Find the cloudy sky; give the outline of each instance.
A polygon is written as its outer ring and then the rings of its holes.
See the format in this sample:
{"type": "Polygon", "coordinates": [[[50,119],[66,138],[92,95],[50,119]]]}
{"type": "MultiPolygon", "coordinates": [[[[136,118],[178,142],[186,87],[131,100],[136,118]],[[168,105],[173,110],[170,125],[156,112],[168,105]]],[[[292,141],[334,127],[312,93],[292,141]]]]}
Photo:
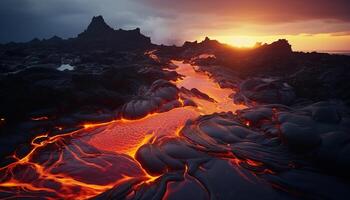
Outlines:
{"type": "Polygon", "coordinates": [[[298,0],[292,1],[284,0],[172,0],[0,0],[0,42],[19,41],[27,41],[35,37],[46,38],[56,35],[66,38],[75,36],[86,28],[93,15],[103,15],[108,24],[115,28],[132,29],[139,26],[143,33],[152,37],[153,43],[176,44],[181,44],[186,40],[200,40],[207,36],[237,46],[249,46],[258,41],[263,42],[271,42],[279,38],[287,38],[292,44],[294,50],[350,50],[350,0],[298,0]]]}

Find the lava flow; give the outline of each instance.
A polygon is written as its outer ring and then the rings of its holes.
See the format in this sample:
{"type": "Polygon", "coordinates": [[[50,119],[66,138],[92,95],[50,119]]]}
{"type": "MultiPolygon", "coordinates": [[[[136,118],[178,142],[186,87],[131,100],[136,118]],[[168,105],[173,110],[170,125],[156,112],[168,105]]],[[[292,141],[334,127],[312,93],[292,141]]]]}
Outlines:
{"type": "Polygon", "coordinates": [[[184,77],[177,80],[175,83],[179,89],[180,88],[183,87],[190,90],[194,88],[207,95],[216,102],[213,102],[198,98],[194,97],[190,98],[197,104],[201,114],[211,114],[215,112],[226,112],[231,111],[233,112],[237,110],[245,108],[245,106],[241,105],[234,104],[233,100],[229,96],[233,93],[232,89],[226,88],[221,88],[219,84],[211,79],[205,72],[198,71],[198,66],[193,66],[190,64],[186,64],[179,61],[173,61],[173,63],[179,67],[175,70],[180,74],[184,76],[184,77]]]}
{"type": "Polygon", "coordinates": [[[172,62],[179,67],[175,70],[184,77],[173,83],[179,88],[190,90],[194,88],[210,97],[212,101],[182,93],[179,93],[181,106],[162,113],[154,113],[137,120],[130,120],[122,119],[100,124],[87,124],[80,130],[62,135],[51,137],[44,134],[34,139],[32,143],[33,148],[28,155],[22,158],[14,157],[17,161],[5,167],[0,169],[0,188],[1,198],[9,199],[26,198],[41,199],[84,199],[93,197],[126,181],[131,180],[147,184],[159,177],[148,175],[135,158],[135,154],[140,147],[147,143],[151,143],[158,137],[182,137],[177,134],[189,119],[194,119],[203,114],[211,114],[215,112],[221,112],[234,111],[244,107],[239,105],[235,105],[230,97],[232,89],[223,89],[203,72],[196,71],[192,65],[183,63],[179,61],[172,62]],[[197,106],[183,106],[183,98],[191,99],[197,106]]]}

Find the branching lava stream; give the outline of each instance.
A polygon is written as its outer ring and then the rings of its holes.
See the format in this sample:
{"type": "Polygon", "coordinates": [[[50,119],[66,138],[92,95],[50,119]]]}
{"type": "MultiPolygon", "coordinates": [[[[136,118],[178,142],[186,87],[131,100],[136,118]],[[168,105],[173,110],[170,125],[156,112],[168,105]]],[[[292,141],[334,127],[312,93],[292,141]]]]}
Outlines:
{"type": "Polygon", "coordinates": [[[122,119],[100,124],[85,124],[81,130],[76,131],[57,136],[49,137],[45,134],[36,137],[32,142],[33,148],[27,156],[20,158],[13,156],[17,161],[5,167],[0,169],[0,191],[3,199],[31,198],[36,199],[86,199],[97,195],[126,181],[134,179],[138,182],[148,184],[159,177],[148,175],[135,158],[135,153],[142,146],[164,136],[169,137],[182,137],[177,134],[189,119],[194,119],[201,115],[219,112],[234,111],[245,107],[240,105],[235,105],[229,95],[233,93],[231,89],[223,89],[203,72],[196,72],[194,66],[177,61],[172,62],[179,67],[175,70],[184,77],[173,82],[179,89],[182,87],[188,90],[195,88],[215,101],[210,101],[194,96],[189,96],[180,92],[178,100],[182,106],[160,113],[152,113],[140,119],[134,120],[122,119]],[[183,106],[183,99],[190,99],[198,106],[183,106]]]}

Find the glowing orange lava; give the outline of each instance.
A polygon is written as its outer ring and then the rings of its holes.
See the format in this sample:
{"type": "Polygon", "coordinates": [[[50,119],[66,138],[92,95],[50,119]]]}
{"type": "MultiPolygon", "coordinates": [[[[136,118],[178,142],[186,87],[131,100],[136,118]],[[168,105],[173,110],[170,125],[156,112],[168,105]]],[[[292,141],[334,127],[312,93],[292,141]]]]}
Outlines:
{"type": "MultiPolygon", "coordinates": [[[[29,154],[21,158],[13,156],[17,161],[5,167],[0,169],[0,192],[14,195],[13,199],[31,197],[44,197],[50,199],[84,199],[95,196],[130,179],[141,178],[143,183],[150,183],[159,177],[148,175],[134,158],[136,152],[142,145],[153,142],[156,138],[165,136],[169,137],[180,137],[179,132],[187,120],[196,118],[202,114],[211,114],[215,112],[235,111],[244,107],[234,104],[230,97],[232,90],[222,88],[204,72],[197,72],[194,66],[177,61],[172,62],[179,67],[175,70],[184,77],[174,82],[178,88],[184,87],[189,90],[195,88],[213,98],[215,102],[209,101],[180,93],[180,96],[192,99],[198,107],[184,106],[184,99],[178,98],[182,106],[166,112],[150,114],[142,119],[134,120],[127,120],[123,119],[97,124],[84,124],[82,129],[61,135],[49,137],[46,133],[36,137],[32,142],[32,149],[29,154]]],[[[46,116],[32,119],[35,120],[45,120],[46,116]]],[[[153,52],[148,52],[152,59],[159,60],[153,56],[153,52]]],[[[248,161],[252,165],[259,165],[252,161],[248,161]]]]}
{"type": "Polygon", "coordinates": [[[179,107],[181,108],[176,108],[167,112],[148,115],[147,117],[137,120],[123,120],[117,121],[111,124],[106,126],[100,131],[92,136],[89,135],[88,143],[99,149],[109,151],[121,153],[126,154],[133,157],[138,148],[144,144],[146,138],[148,142],[148,140],[152,137],[171,136],[175,136],[176,130],[184,124],[189,119],[193,119],[199,116],[197,112],[196,112],[194,108],[188,107],[179,107]]]}
{"type": "Polygon", "coordinates": [[[208,74],[198,71],[198,67],[190,64],[186,64],[180,61],[174,61],[172,62],[179,67],[175,71],[185,77],[181,79],[178,79],[175,83],[179,89],[180,88],[183,87],[190,90],[190,89],[195,88],[204,93],[215,100],[216,102],[212,102],[197,98],[191,98],[198,106],[199,104],[199,109],[201,114],[211,114],[217,112],[226,112],[231,111],[233,112],[237,110],[245,108],[245,106],[241,105],[234,104],[233,100],[229,96],[233,93],[232,89],[226,88],[221,88],[218,83],[213,80],[214,79],[209,78],[208,74]]]}
{"type": "MultiPolygon", "coordinates": [[[[238,109],[244,108],[244,106],[234,104],[232,99],[229,97],[233,91],[228,88],[221,88],[219,84],[210,79],[206,73],[195,71],[195,66],[178,61],[173,61],[173,63],[179,67],[175,70],[185,77],[174,82],[178,88],[184,87],[188,89],[196,88],[202,92],[208,95],[216,101],[214,102],[209,101],[195,97],[190,98],[198,105],[197,108],[193,107],[184,107],[176,108],[167,112],[151,114],[139,120],[121,120],[110,123],[105,123],[105,126],[92,135],[88,134],[89,138],[87,142],[98,149],[126,154],[133,157],[138,148],[142,146],[145,138],[167,136],[176,136],[176,131],[178,127],[182,127],[188,119],[193,119],[197,117],[201,114],[211,114],[215,112],[221,112],[234,111],[238,109]]],[[[88,128],[92,125],[88,125],[88,124],[83,127],[88,128]]],[[[182,102],[181,97],[179,102],[182,102]]]]}

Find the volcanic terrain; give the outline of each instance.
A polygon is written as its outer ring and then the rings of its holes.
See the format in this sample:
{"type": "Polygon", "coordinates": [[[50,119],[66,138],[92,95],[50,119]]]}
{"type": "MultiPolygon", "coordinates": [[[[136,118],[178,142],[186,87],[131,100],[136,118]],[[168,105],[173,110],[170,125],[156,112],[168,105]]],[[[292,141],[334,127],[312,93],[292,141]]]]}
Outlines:
{"type": "Polygon", "coordinates": [[[136,200],[187,199],[220,200],[245,199],[348,199],[350,192],[349,176],[347,171],[350,167],[350,117],[349,113],[350,93],[350,56],[319,53],[293,52],[290,44],[284,39],[246,49],[236,48],[208,38],[201,42],[185,42],[182,47],[151,44],[150,38],[143,35],[140,29],[128,30],[115,30],[106,24],[101,15],[93,18],[87,29],[75,38],[63,39],[56,36],[42,40],[35,39],[27,43],[11,43],[0,45],[0,154],[1,158],[0,177],[0,199],[132,199],[136,200]]]}

